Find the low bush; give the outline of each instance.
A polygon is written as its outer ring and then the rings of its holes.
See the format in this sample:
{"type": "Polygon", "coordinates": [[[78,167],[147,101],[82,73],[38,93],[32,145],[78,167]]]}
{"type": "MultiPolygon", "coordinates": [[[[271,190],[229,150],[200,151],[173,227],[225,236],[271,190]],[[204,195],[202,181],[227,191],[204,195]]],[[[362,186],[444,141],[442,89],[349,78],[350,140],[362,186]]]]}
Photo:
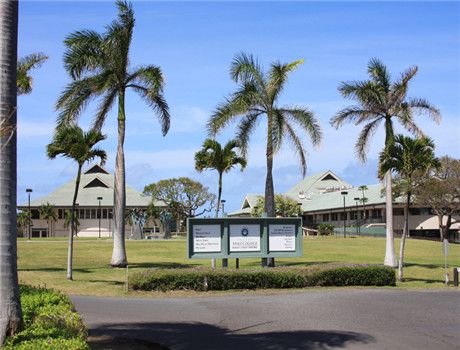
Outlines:
{"type": "Polygon", "coordinates": [[[56,349],[85,350],[89,349],[86,341],[87,331],[79,315],[75,311],[70,299],[66,296],[57,292],[43,288],[38,288],[27,286],[20,286],[22,311],[23,313],[24,329],[12,337],[8,339],[5,345],[5,349],[21,349],[26,350],[45,349],[52,350],[56,349]]]}
{"type": "Polygon", "coordinates": [[[321,235],[332,235],[334,232],[334,225],[330,224],[319,224],[318,227],[318,234],[321,235]]]}
{"type": "Polygon", "coordinates": [[[382,266],[347,266],[321,267],[317,266],[312,268],[278,268],[259,270],[202,270],[198,269],[176,270],[164,270],[152,269],[136,273],[129,277],[129,285],[132,290],[155,291],[182,290],[193,290],[197,291],[214,290],[249,289],[288,288],[300,288],[318,286],[395,286],[395,273],[393,269],[382,266]]]}

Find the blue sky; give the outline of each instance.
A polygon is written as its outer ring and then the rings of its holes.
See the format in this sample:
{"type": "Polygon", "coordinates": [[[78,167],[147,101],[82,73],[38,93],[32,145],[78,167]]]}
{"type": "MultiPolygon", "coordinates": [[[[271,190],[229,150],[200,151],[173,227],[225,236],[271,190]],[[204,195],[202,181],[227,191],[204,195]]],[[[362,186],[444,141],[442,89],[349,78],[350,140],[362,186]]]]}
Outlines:
{"type": "MultiPolygon", "coordinates": [[[[409,96],[426,98],[441,109],[443,120],[440,126],[422,116],[417,118],[419,125],[435,140],[437,155],[460,156],[460,4],[456,2],[230,2],[144,2],[134,2],[136,25],[131,52],[131,65],[154,64],[161,66],[166,79],[165,95],[172,113],[172,127],[167,136],[162,138],[158,122],[143,101],[133,94],[127,96],[127,131],[125,147],[128,184],[141,191],[146,184],[170,177],[189,176],[202,182],[216,193],[217,178],[215,172],[210,171],[200,174],[194,170],[193,157],[206,136],[205,124],[210,114],[219,102],[236,88],[228,73],[230,63],[235,54],[242,52],[253,53],[266,68],[272,61],[288,62],[302,58],[306,61],[291,77],[279,104],[304,105],[314,111],[323,129],[324,139],[320,148],[313,148],[307,137],[303,135],[308,151],[308,174],[330,169],[354,185],[376,183],[376,158],[384,140],[382,129],[374,135],[367,164],[359,164],[353,149],[360,127],[347,126],[335,131],[329,124],[329,119],[341,108],[351,103],[342,99],[336,89],[340,81],[365,79],[368,59],[377,57],[387,64],[394,77],[410,66],[417,64],[419,71],[410,88],[409,96]]],[[[67,159],[47,160],[45,153],[46,144],[50,142],[56,118],[54,106],[57,97],[69,80],[62,66],[63,40],[70,32],[81,29],[101,30],[117,15],[113,2],[51,2],[21,1],[20,5],[19,38],[19,56],[40,51],[50,56],[50,60],[34,73],[34,92],[18,99],[18,201],[26,201],[25,188],[32,187],[36,199],[75,177],[76,166],[67,159]]],[[[226,210],[239,209],[244,193],[263,193],[265,180],[264,128],[262,123],[252,140],[248,168],[243,172],[233,170],[225,176],[223,196],[227,201],[226,210]]],[[[302,179],[297,160],[289,147],[284,147],[274,160],[275,191],[281,193],[302,179]]],[[[116,111],[112,111],[103,131],[109,136],[102,146],[109,154],[107,168],[113,171],[116,145],[116,111]]],[[[92,119],[95,104],[91,104],[79,121],[86,128],[92,119]]],[[[223,143],[234,136],[232,127],[217,138],[223,143]]]]}

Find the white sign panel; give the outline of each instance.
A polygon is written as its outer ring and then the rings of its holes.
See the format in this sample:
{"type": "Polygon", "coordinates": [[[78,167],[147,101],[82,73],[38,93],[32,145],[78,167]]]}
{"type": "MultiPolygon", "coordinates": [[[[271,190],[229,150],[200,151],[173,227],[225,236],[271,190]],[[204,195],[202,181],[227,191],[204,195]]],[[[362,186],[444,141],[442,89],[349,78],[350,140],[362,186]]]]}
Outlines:
{"type": "Polygon", "coordinates": [[[221,225],[193,225],[193,252],[221,252],[221,225]]]}
{"type": "Polygon", "coordinates": [[[291,224],[281,225],[283,224],[269,224],[269,251],[295,251],[295,244],[296,240],[295,233],[295,225],[291,224]]]}
{"type": "Polygon", "coordinates": [[[260,251],[260,240],[261,230],[260,225],[254,224],[247,225],[230,225],[230,239],[230,252],[241,252],[260,251]]]}

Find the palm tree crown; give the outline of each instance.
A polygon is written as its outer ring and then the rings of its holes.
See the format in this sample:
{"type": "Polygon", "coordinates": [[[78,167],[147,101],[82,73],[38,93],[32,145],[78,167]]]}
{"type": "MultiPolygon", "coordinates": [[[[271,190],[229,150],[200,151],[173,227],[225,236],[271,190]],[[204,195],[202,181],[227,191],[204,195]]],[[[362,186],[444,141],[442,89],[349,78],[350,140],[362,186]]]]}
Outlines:
{"type": "Polygon", "coordinates": [[[257,61],[251,55],[241,54],[236,56],[231,65],[230,73],[231,77],[238,85],[238,89],[215,110],[208,123],[208,130],[211,135],[215,135],[237,118],[240,120],[236,137],[240,142],[243,157],[247,155],[249,140],[261,117],[265,116],[267,121],[267,136],[266,145],[267,167],[266,196],[266,211],[269,216],[274,216],[275,212],[272,173],[273,156],[280,148],[285,137],[292,143],[299,157],[303,175],[305,175],[306,167],[305,148],[298,134],[299,129],[308,133],[314,145],[320,144],[322,136],[319,125],[312,112],[304,107],[278,106],[278,100],[287,81],[289,73],[295,70],[304,60],[300,60],[290,63],[284,64],[276,62],[271,64],[269,71],[265,73],[257,61]]]}
{"type": "Polygon", "coordinates": [[[204,142],[201,150],[195,154],[195,167],[197,171],[201,172],[206,169],[212,169],[217,170],[219,177],[218,199],[216,209],[216,216],[218,216],[220,205],[222,190],[222,178],[223,174],[231,170],[235,165],[240,165],[242,171],[245,168],[247,163],[245,158],[238,155],[238,153],[234,150],[240,147],[240,143],[235,140],[229,140],[222,149],[221,144],[215,140],[211,139],[206,139],[204,142]]]}
{"type": "Polygon", "coordinates": [[[125,245],[125,214],[126,200],[124,148],[125,132],[125,97],[127,88],[135,91],[153,110],[160,122],[163,136],[168,132],[170,125],[170,116],[168,106],[163,96],[164,80],[160,68],[154,65],[141,66],[134,69],[130,68],[129,52],[135,23],[134,12],[130,3],[123,1],[117,1],[118,13],[118,18],[106,27],[106,31],[101,34],[92,30],[83,30],[72,33],[65,40],[66,51],[64,57],[65,68],[73,80],[66,88],[55,105],[59,111],[58,124],[67,124],[76,120],[90,101],[95,98],[99,98],[100,102],[94,120],[94,128],[101,129],[114,103],[118,100],[118,143],[115,167],[114,186],[114,241],[111,265],[115,267],[123,267],[127,265],[127,261],[125,245]]]}
{"type": "Polygon", "coordinates": [[[17,66],[17,95],[29,94],[32,90],[33,80],[30,74],[29,74],[31,69],[39,68],[49,57],[41,53],[33,53],[22,58],[18,61],[17,66]]]}
{"type": "Polygon", "coordinates": [[[362,160],[366,160],[367,147],[372,136],[380,124],[384,121],[386,132],[385,147],[389,146],[394,140],[393,120],[397,120],[406,130],[418,136],[423,136],[423,132],[415,123],[413,114],[426,114],[439,124],[441,117],[439,110],[423,98],[407,98],[408,84],[418,71],[417,66],[407,69],[396,82],[391,82],[391,78],[386,66],[380,61],[376,59],[370,59],[368,66],[368,73],[371,80],[363,81],[341,82],[339,90],[343,97],[357,101],[357,105],[347,107],[338,112],[331,120],[331,124],[337,128],[347,122],[353,123],[356,125],[365,124],[356,143],[356,150],[358,155],[362,160]]]}

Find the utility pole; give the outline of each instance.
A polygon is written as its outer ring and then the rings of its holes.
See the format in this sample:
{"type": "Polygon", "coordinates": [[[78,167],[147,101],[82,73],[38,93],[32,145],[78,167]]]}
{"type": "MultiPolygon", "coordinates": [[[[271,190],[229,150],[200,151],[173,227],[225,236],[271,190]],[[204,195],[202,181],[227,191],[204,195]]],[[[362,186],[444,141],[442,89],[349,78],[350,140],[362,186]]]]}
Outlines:
{"type": "Polygon", "coordinates": [[[343,210],[344,208],[343,215],[343,230],[344,238],[346,238],[346,207],[345,198],[348,193],[347,191],[341,191],[341,193],[343,196],[343,210]]]}
{"type": "Polygon", "coordinates": [[[32,239],[31,238],[31,203],[30,205],[31,193],[34,191],[30,188],[27,188],[26,191],[28,194],[28,240],[32,239]]]}
{"type": "Polygon", "coordinates": [[[102,215],[101,208],[101,199],[102,201],[103,197],[97,197],[97,199],[99,202],[99,211],[98,215],[99,221],[99,239],[101,239],[101,219],[102,215]]]}

